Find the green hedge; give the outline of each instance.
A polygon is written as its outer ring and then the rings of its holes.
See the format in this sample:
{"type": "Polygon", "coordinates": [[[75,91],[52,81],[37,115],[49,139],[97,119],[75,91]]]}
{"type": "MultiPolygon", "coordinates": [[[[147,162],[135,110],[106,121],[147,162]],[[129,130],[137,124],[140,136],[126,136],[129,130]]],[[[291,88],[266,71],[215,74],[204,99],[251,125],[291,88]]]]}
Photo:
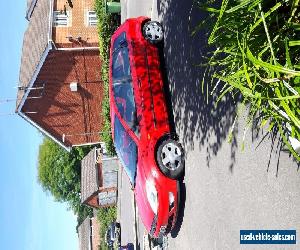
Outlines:
{"type": "Polygon", "coordinates": [[[114,205],[114,207],[102,208],[99,209],[97,213],[97,219],[100,225],[100,236],[103,240],[104,239],[105,233],[107,230],[110,223],[116,220],[117,214],[117,209],[114,205]]]}
{"type": "Polygon", "coordinates": [[[96,0],[95,9],[97,14],[98,20],[99,45],[100,55],[102,62],[101,73],[104,86],[104,97],[102,102],[103,126],[102,132],[100,136],[101,140],[105,142],[107,150],[109,154],[114,155],[116,154],[111,135],[110,109],[109,106],[109,95],[108,91],[109,81],[109,58],[110,40],[112,35],[117,28],[120,24],[120,15],[112,14],[106,14],[104,11],[104,0],[96,0]]]}

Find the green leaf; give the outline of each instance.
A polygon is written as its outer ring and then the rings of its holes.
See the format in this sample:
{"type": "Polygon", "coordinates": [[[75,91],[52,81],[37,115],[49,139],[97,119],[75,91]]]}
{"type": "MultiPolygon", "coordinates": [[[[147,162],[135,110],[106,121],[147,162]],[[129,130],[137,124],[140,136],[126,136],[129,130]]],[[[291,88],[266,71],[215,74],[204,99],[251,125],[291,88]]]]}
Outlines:
{"type": "Polygon", "coordinates": [[[246,51],[247,57],[248,59],[253,62],[254,65],[257,65],[271,70],[274,72],[276,72],[288,74],[296,76],[300,76],[300,71],[297,71],[286,68],[281,66],[275,65],[273,65],[269,63],[265,62],[254,57],[249,48],[247,48],[247,53],[246,51]]]}
{"type": "Polygon", "coordinates": [[[275,122],[271,122],[268,128],[268,131],[271,132],[275,124],[273,123],[275,122]]]}
{"type": "MultiPolygon", "coordinates": [[[[278,3],[269,10],[268,12],[264,13],[264,17],[265,19],[269,16],[275,11],[283,4],[279,2],[280,3],[278,3]]],[[[251,26],[249,32],[249,37],[250,35],[254,30],[255,29],[263,22],[263,20],[261,17],[259,20],[254,23],[255,24],[251,26]]]]}
{"type": "MultiPolygon", "coordinates": [[[[300,77],[295,77],[294,79],[294,83],[297,84],[299,84],[300,82],[300,77]]],[[[300,67],[299,66],[299,68],[300,68],[300,67]]]]}
{"type": "Polygon", "coordinates": [[[300,44],[300,40],[295,40],[293,41],[289,41],[289,43],[288,43],[290,47],[295,46],[299,46],[300,44]]]}
{"type": "Polygon", "coordinates": [[[295,14],[299,4],[299,0],[292,0],[292,5],[291,12],[288,22],[290,23],[295,14]]]}
{"type": "Polygon", "coordinates": [[[227,10],[226,9],[226,13],[231,13],[236,11],[242,8],[243,8],[253,2],[253,0],[242,0],[240,4],[233,7],[227,10]]]}
{"type": "Polygon", "coordinates": [[[292,64],[289,51],[288,44],[288,39],[286,36],[285,42],[285,46],[286,58],[286,62],[287,68],[292,69],[292,67],[293,69],[292,64]]]}
{"type": "Polygon", "coordinates": [[[293,26],[294,30],[299,31],[300,29],[300,24],[298,23],[292,23],[292,28],[293,26]]]}
{"type": "Polygon", "coordinates": [[[260,125],[262,127],[264,127],[267,123],[269,119],[263,119],[260,125]]]}
{"type": "Polygon", "coordinates": [[[215,38],[215,34],[218,28],[221,21],[222,17],[225,12],[225,10],[229,1],[230,0],[223,0],[222,3],[219,15],[217,20],[210,35],[208,39],[208,44],[212,44],[213,43],[215,38]]]}
{"type": "Polygon", "coordinates": [[[288,148],[289,150],[295,158],[296,160],[300,161],[300,155],[294,150],[285,134],[283,131],[282,127],[280,126],[282,125],[278,125],[279,131],[282,138],[285,144],[288,148]]]}

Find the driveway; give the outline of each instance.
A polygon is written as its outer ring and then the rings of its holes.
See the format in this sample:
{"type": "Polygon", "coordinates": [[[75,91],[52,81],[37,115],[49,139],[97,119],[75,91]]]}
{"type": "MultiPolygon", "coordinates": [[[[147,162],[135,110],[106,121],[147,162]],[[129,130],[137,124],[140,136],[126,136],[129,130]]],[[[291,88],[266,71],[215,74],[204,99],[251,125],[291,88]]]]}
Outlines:
{"type": "Polygon", "coordinates": [[[134,195],[131,189],[131,185],[129,179],[121,166],[120,165],[118,173],[118,192],[117,215],[117,219],[121,225],[121,245],[126,245],[127,243],[131,243],[135,244],[136,240],[136,227],[135,216],[134,195]]]}
{"type": "MultiPolygon", "coordinates": [[[[297,165],[288,154],[280,149],[281,145],[276,138],[268,136],[261,142],[265,133],[259,132],[250,128],[246,135],[246,142],[244,151],[242,151],[242,141],[245,125],[242,119],[237,120],[233,135],[232,144],[228,143],[230,129],[234,121],[236,109],[232,99],[228,98],[222,100],[215,109],[213,97],[206,98],[202,91],[203,69],[194,65],[202,63],[201,56],[205,54],[204,46],[206,39],[205,35],[199,33],[193,38],[190,33],[203,15],[194,7],[192,0],[182,1],[161,1],[159,5],[159,13],[165,29],[165,36],[164,54],[166,69],[166,78],[170,87],[170,94],[176,131],[186,151],[186,168],[184,181],[185,197],[177,227],[169,241],[170,249],[250,249],[248,246],[239,245],[239,229],[296,229],[300,232],[300,179],[297,165]]],[[[263,246],[252,247],[251,249],[271,249],[263,246]]],[[[296,249],[292,246],[288,247],[284,249],[296,249]]],[[[207,86],[204,80],[204,91],[207,86]]]]}
{"type": "MultiPolygon", "coordinates": [[[[182,198],[181,209],[176,227],[169,237],[169,249],[175,250],[196,249],[282,249],[282,245],[269,247],[240,245],[238,232],[242,229],[295,229],[300,232],[300,179],[297,165],[289,155],[275,136],[268,135],[262,140],[266,132],[250,128],[246,134],[244,151],[242,148],[242,139],[244,134],[245,124],[242,118],[236,120],[232,135],[232,143],[228,143],[231,129],[235,119],[236,107],[233,100],[229,98],[224,98],[215,109],[215,98],[206,96],[202,91],[202,82],[204,74],[204,70],[196,65],[203,63],[201,58],[205,53],[206,35],[201,33],[191,36],[193,29],[204,16],[193,5],[193,0],[180,1],[176,0],[157,1],[157,16],[164,26],[165,38],[163,53],[166,81],[169,87],[169,92],[168,96],[173,115],[174,127],[186,151],[186,166],[185,175],[182,185],[182,198]]],[[[212,91],[204,80],[204,90],[212,91]]],[[[296,246],[284,246],[284,249],[296,249],[296,246]]]]}
{"type": "Polygon", "coordinates": [[[153,3],[153,0],[120,0],[121,4],[121,22],[123,23],[127,18],[134,17],[143,16],[141,15],[147,16],[151,16],[152,7],[153,3]]]}

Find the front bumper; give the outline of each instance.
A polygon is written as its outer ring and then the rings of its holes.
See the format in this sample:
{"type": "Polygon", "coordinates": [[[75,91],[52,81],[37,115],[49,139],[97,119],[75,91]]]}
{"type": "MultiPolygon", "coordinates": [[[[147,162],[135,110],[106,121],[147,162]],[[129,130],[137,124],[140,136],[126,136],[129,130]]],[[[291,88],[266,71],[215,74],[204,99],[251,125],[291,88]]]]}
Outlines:
{"type": "Polygon", "coordinates": [[[155,238],[159,238],[166,235],[172,230],[176,223],[179,205],[179,200],[180,195],[179,184],[177,184],[176,196],[175,194],[173,202],[172,202],[169,197],[168,202],[168,204],[165,203],[159,207],[159,209],[158,214],[154,216],[151,226],[150,232],[149,233],[151,237],[155,238]]]}

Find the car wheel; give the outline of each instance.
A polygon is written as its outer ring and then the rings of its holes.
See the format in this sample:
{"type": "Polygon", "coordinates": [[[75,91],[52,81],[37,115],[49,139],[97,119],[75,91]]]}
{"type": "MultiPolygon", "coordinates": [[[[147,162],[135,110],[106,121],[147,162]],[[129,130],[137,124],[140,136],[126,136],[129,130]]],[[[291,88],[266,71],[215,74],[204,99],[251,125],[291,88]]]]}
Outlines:
{"type": "Polygon", "coordinates": [[[177,179],[181,177],[183,173],[184,169],[184,152],[181,145],[176,141],[172,139],[168,139],[168,140],[163,141],[160,145],[157,150],[157,160],[159,167],[163,173],[163,174],[172,179],[177,179]]]}
{"type": "Polygon", "coordinates": [[[162,41],[163,39],[163,30],[162,26],[159,22],[153,21],[147,21],[143,26],[143,32],[142,32],[145,39],[154,44],[156,44],[162,41]]]}

